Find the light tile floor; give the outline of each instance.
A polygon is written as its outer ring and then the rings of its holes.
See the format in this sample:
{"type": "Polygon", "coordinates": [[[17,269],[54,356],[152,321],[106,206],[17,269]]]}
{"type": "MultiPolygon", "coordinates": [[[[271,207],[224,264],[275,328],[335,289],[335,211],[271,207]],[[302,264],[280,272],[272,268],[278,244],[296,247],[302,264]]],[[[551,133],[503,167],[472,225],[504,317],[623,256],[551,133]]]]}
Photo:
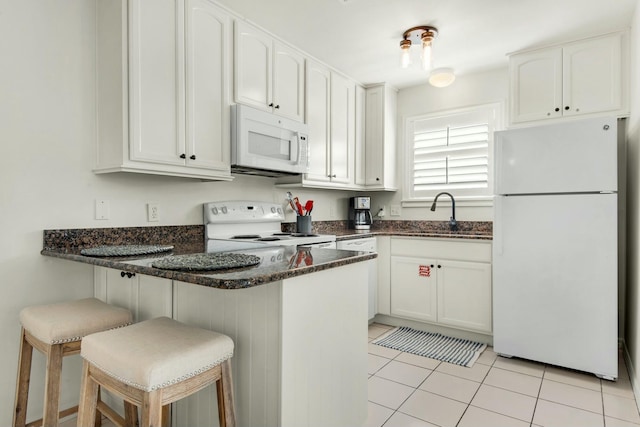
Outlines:
{"type": "Polygon", "coordinates": [[[488,347],[471,369],[382,347],[370,342],[393,327],[373,323],[369,328],[369,394],[368,419],[363,427],[516,427],[520,426],[543,427],[623,427],[640,426],[640,418],[624,361],[619,358],[619,379],[615,382],[601,380],[593,375],[518,359],[501,358],[488,347]]]}
{"type": "MultiPolygon", "coordinates": [[[[362,427],[570,427],[640,427],[640,418],[624,361],[619,359],[619,379],[615,382],[601,380],[592,375],[518,359],[508,359],[497,356],[490,348],[486,349],[471,369],[382,347],[370,342],[393,327],[374,323],[369,328],[369,392],[368,419],[362,427]]],[[[70,418],[61,427],[75,426],[75,417],[70,418]]],[[[111,427],[112,423],[105,419],[102,426],[111,427]]]]}

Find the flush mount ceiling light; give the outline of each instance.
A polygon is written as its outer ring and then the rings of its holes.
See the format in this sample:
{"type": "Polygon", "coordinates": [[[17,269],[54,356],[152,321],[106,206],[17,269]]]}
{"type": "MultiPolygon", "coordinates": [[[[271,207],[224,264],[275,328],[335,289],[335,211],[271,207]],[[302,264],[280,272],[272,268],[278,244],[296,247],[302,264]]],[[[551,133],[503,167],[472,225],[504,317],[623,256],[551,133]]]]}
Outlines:
{"type": "Polygon", "coordinates": [[[439,68],[433,70],[430,74],[428,80],[432,86],[440,88],[448,86],[455,80],[455,75],[452,68],[439,68]]]}
{"type": "Polygon", "coordinates": [[[412,62],[410,50],[412,46],[419,46],[421,53],[421,62],[423,70],[429,70],[431,67],[432,51],[432,43],[438,32],[437,28],[430,26],[418,26],[406,30],[403,34],[403,39],[400,43],[401,53],[401,64],[403,68],[408,68],[412,62]]]}

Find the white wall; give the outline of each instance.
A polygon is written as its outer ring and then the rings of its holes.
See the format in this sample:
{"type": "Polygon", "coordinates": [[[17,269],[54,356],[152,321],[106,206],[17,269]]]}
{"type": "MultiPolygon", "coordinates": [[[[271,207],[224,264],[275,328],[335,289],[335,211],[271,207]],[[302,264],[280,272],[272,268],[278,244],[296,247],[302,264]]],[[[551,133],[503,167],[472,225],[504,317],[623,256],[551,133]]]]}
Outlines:
{"type": "Polygon", "coordinates": [[[631,33],[631,86],[630,91],[631,113],[627,126],[627,227],[626,292],[626,311],[625,342],[631,378],[636,396],[640,395],[640,294],[639,290],[640,280],[640,175],[639,171],[640,157],[640,17],[640,2],[638,2],[633,18],[631,33]]]}
{"type": "MultiPolygon", "coordinates": [[[[95,149],[95,47],[95,0],[21,0],[0,2],[0,51],[3,55],[0,71],[0,136],[2,151],[0,158],[0,269],[2,280],[0,287],[0,333],[4,342],[0,349],[0,426],[10,425],[12,417],[20,327],[18,320],[19,310],[28,305],[75,299],[92,295],[92,266],[42,257],[42,229],[194,224],[202,223],[202,202],[227,199],[252,199],[283,202],[285,190],[273,187],[273,179],[240,176],[232,183],[129,174],[94,175],[91,171],[95,149]],[[110,219],[105,221],[94,220],[94,199],[110,200],[110,219]],[[149,200],[159,203],[161,222],[146,223],[146,204],[149,200]]],[[[302,200],[315,199],[314,220],[346,219],[348,193],[313,190],[293,191],[302,200]]],[[[35,354],[32,393],[28,420],[41,417],[43,372],[43,358],[35,354]]],[[[70,406],[77,403],[78,374],[80,366],[76,357],[71,363],[65,361],[63,404],[70,406]]],[[[295,221],[291,212],[286,221],[295,221]]]]}
{"type": "MultiPolygon", "coordinates": [[[[508,95],[508,71],[505,58],[505,67],[498,69],[470,75],[460,75],[451,86],[444,88],[436,88],[426,84],[401,90],[398,94],[398,120],[397,157],[400,165],[404,164],[404,140],[403,131],[406,118],[418,115],[447,110],[498,102],[506,109],[506,102],[508,95]]],[[[394,193],[371,193],[372,199],[372,208],[375,214],[381,206],[386,205],[387,219],[420,220],[448,220],[451,212],[446,199],[439,199],[438,208],[434,213],[429,210],[430,206],[414,207],[402,207],[401,217],[389,217],[390,205],[400,205],[402,200],[402,189],[394,193]]],[[[491,206],[466,206],[456,203],[456,219],[464,221],[493,221],[493,210],[491,206]]],[[[399,188],[402,188],[403,177],[400,172],[397,180],[399,188]]]]}

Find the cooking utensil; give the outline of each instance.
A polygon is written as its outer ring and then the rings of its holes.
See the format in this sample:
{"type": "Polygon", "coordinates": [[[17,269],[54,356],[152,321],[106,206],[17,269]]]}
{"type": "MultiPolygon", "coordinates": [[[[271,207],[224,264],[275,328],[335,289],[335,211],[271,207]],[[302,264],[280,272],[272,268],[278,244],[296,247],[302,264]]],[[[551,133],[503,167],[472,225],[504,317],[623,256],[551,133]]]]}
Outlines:
{"type": "Polygon", "coordinates": [[[297,213],[297,210],[295,205],[294,205],[292,193],[288,191],[286,193],[286,200],[288,200],[289,204],[293,211],[297,213]]]}
{"type": "Polygon", "coordinates": [[[308,200],[305,204],[304,209],[306,213],[304,214],[309,216],[313,208],[313,200],[308,200]]]}
{"type": "Polygon", "coordinates": [[[303,207],[302,206],[299,201],[298,197],[294,197],[293,201],[297,209],[296,208],[296,212],[301,216],[304,215],[303,207]]]}

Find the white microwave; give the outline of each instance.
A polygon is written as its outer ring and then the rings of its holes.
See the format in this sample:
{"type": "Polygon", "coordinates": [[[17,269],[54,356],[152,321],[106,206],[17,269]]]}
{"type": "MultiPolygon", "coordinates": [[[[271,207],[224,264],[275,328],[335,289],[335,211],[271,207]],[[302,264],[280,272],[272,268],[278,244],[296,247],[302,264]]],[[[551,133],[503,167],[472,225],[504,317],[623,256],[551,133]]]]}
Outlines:
{"type": "Polygon", "coordinates": [[[295,174],[307,173],[309,169],[309,146],[307,125],[241,104],[231,105],[231,168],[232,172],[272,177],[295,174]]]}

